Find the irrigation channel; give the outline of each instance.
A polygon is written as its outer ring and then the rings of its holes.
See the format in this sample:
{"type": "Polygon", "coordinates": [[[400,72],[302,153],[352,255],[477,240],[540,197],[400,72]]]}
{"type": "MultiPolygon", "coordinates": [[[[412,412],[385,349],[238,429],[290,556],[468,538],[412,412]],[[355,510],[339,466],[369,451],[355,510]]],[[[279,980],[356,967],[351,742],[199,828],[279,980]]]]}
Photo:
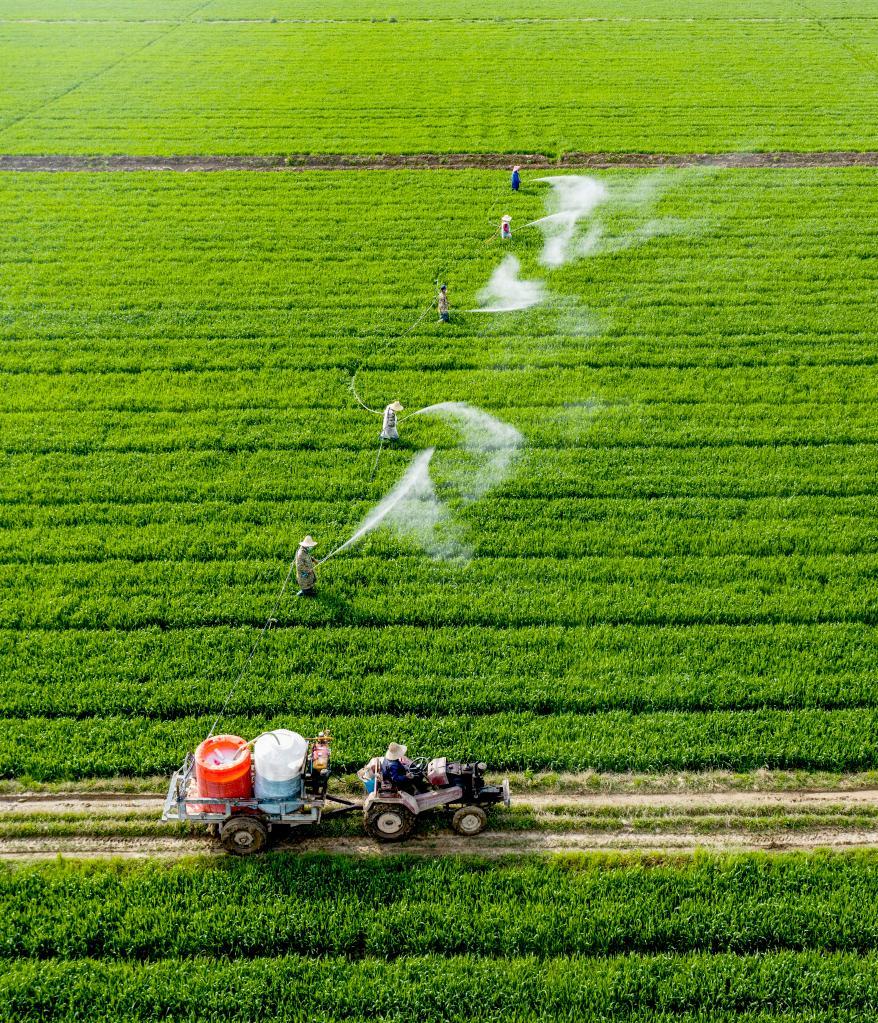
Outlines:
{"type": "MultiPolygon", "coordinates": [[[[878,849],[878,789],[826,790],[614,793],[560,793],[515,795],[512,809],[496,815],[487,831],[473,838],[460,838],[437,821],[422,827],[409,842],[379,846],[364,834],[358,817],[328,828],[298,830],[295,835],[276,834],[273,849],[353,855],[425,855],[471,854],[489,857],[527,854],[602,851],[637,851],[647,853],[691,853],[701,849],[716,851],[765,851],[878,849]]],[[[54,858],[178,858],[193,855],[225,855],[207,832],[193,827],[160,825],[161,794],[108,792],[24,792],[0,795],[0,860],[20,862],[54,858]]]]}

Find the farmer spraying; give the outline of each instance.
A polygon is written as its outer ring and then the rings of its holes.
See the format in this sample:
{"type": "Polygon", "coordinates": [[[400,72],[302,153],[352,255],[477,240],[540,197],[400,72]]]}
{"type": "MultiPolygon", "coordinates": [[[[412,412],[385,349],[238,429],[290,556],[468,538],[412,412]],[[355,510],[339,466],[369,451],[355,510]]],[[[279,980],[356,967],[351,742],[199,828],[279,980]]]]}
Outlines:
{"type": "Polygon", "coordinates": [[[295,559],[295,566],[297,583],[300,588],[296,597],[316,597],[316,565],[311,552],[318,544],[310,535],[306,535],[298,547],[295,559]]]}
{"type": "Polygon", "coordinates": [[[449,305],[447,295],[447,285],[441,284],[437,304],[440,320],[445,323],[449,322],[449,305]]]}
{"type": "Polygon", "coordinates": [[[516,165],[512,168],[511,183],[511,187],[513,191],[518,192],[520,187],[520,167],[516,165]]]}
{"type": "Polygon", "coordinates": [[[500,235],[502,240],[510,240],[512,236],[511,229],[511,221],[512,219],[510,215],[504,215],[502,218],[500,228],[500,235]]]}
{"type": "Polygon", "coordinates": [[[388,405],[385,409],[383,415],[383,424],[380,439],[386,442],[398,442],[399,438],[397,426],[397,414],[405,409],[398,400],[388,405]]]}

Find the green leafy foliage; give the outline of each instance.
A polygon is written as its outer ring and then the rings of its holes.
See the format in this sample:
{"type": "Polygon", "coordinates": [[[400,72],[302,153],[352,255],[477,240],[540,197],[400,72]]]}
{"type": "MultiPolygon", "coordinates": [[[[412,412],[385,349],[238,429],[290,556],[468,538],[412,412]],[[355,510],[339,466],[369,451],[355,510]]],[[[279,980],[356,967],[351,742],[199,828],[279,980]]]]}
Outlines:
{"type": "Polygon", "coordinates": [[[561,956],[485,958],[470,955],[405,957],[401,959],[324,957],[317,961],[297,955],[231,961],[202,958],[141,963],[86,960],[16,963],[0,980],[0,1019],[11,1021],[92,1019],[148,1022],[157,1019],[250,1021],[264,1013],[279,1021],[357,1021],[457,1023],[478,1019],[512,1023],[613,1019],[634,1023],[812,1023],[865,1021],[875,1011],[878,971],[875,955],[773,952],[746,956],[697,954],[582,958],[561,956]]]}
{"type": "Polygon", "coordinates": [[[72,9],[47,0],[28,6],[16,1],[0,32],[0,66],[7,68],[0,107],[0,145],[5,152],[177,154],[319,152],[328,153],[646,151],[700,152],[742,149],[874,149],[877,143],[869,91],[858,86],[875,44],[874,19],[836,17],[830,33],[820,18],[845,13],[838,0],[802,7],[790,0],[761,4],[655,3],[453,3],[438,10],[425,4],[308,5],[297,0],[251,5],[238,0],[105,4],[91,0],[72,9]],[[56,20],[61,14],[80,23],[74,27],[56,20]]]}
{"type": "MultiPolygon", "coordinates": [[[[264,175],[36,175],[0,178],[2,287],[0,541],[0,772],[43,779],[169,771],[202,735],[267,613],[298,538],[311,531],[326,551],[345,539],[423,447],[435,445],[434,479],[474,557],[440,562],[382,530],[323,568],[317,602],[288,601],[230,705],[227,725],[250,736],[269,724],[334,729],[338,764],[355,765],[397,735],[422,751],[485,756],[494,767],[640,769],[777,766],[845,770],[874,767],[876,567],[874,288],[874,189],[871,171],[744,172],[665,176],[647,213],[622,203],[607,212],[607,237],[621,237],[644,216],[678,224],[675,232],[546,272],[538,232],[519,230],[513,240],[525,277],[543,277],[554,299],[526,314],[490,319],[467,311],[500,257],[485,237],[497,211],[513,200],[517,226],[543,211],[545,186],[531,181],[513,198],[504,175],[484,172],[264,175]],[[527,442],[507,481],[486,500],[463,504],[454,484],[469,464],[453,428],[426,416],[403,423],[403,448],[384,454],[372,481],[377,421],[357,407],[347,387],[353,366],[362,396],[373,405],[401,396],[408,411],[439,400],[467,400],[517,427],[527,442]],[[450,282],[453,317],[446,330],[428,318],[407,335],[441,275],[450,282]]],[[[614,172],[602,178],[620,196],[643,184],[644,175],[614,172]]]]}
{"type": "Polygon", "coordinates": [[[590,857],[566,860],[522,859],[499,864],[463,859],[348,859],[278,854],[264,859],[176,865],[65,865],[7,869],[0,877],[4,908],[0,923],[0,950],[6,956],[145,959],[205,955],[375,955],[393,958],[420,954],[489,956],[693,952],[733,952],[745,954],[778,949],[865,952],[875,949],[878,927],[874,909],[878,879],[874,857],[817,856],[700,858],[650,864],[649,860],[590,857]]]}

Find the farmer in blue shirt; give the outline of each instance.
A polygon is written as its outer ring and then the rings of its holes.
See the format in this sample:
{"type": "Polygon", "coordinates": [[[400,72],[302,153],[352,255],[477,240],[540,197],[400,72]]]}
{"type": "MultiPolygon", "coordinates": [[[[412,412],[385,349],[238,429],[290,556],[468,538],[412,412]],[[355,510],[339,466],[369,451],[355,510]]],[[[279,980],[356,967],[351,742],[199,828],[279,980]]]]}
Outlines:
{"type": "Polygon", "coordinates": [[[513,168],[511,178],[511,186],[512,190],[518,192],[520,185],[520,175],[519,173],[520,167],[516,165],[513,168]]]}
{"type": "Polygon", "coordinates": [[[385,782],[390,784],[399,791],[406,792],[413,795],[429,790],[430,786],[409,770],[407,764],[411,762],[404,758],[408,747],[391,741],[383,759],[382,768],[382,776],[385,782]]]}

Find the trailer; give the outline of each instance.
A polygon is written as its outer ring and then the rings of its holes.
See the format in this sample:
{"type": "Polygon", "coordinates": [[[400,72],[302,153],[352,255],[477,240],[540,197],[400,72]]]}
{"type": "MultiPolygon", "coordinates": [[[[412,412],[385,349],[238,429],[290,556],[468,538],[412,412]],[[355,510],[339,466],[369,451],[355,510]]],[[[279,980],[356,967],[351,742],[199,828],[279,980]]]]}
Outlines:
{"type": "Polygon", "coordinates": [[[340,816],[362,811],[361,803],[327,794],[330,769],[313,770],[309,756],[301,798],[285,801],[273,798],[202,796],[198,794],[195,772],[195,755],[188,753],[180,769],[172,776],[163,807],[162,821],[203,823],[214,828],[222,847],[234,855],[246,855],[262,851],[268,845],[272,831],[278,826],[293,827],[319,824],[325,817],[340,816]]]}

